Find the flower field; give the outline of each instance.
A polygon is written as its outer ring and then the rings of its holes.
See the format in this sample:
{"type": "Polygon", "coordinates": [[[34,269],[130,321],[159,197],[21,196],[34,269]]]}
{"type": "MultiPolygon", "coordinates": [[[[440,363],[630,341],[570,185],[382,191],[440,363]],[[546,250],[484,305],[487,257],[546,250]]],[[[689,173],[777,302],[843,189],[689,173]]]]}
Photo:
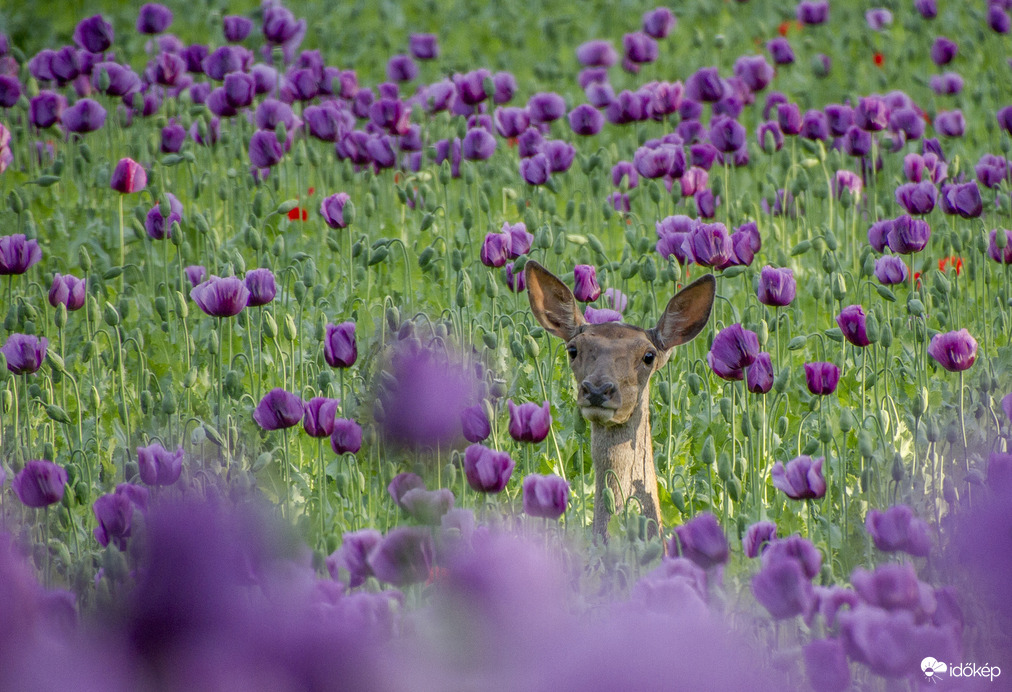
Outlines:
{"type": "Polygon", "coordinates": [[[1002,689],[1012,664],[1012,346],[1012,59],[1012,1],[734,2],[479,5],[475,3],[195,3],[77,3],[51,12],[26,4],[0,12],[0,689],[112,690],[781,689],[818,690],[1002,689]],[[619,465],[635,458],[649,469],[630,483],[619,465]]]}

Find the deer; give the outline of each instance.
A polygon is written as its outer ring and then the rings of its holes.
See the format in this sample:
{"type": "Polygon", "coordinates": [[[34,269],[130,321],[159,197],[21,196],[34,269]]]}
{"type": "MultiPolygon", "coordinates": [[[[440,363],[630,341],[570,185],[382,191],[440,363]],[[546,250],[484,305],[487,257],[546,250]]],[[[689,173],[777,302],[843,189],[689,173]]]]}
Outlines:
{"type": "Polygon", "coordinates": [[[660,534],[661,520],[652,442],[649,403],[650,379],[668,360],[674,347],[689,342],[702,331],[709,318],[715,297],[716,280],[709,274],[702,276],[675,294],[667,304],[655,327],[647,329],[619,322],[588,324],[578,308],[574,294],[561,280],[536,261],[528,260],[523,269],[532,312],[538,323],[551,334],[564,340],[576,386],[576,402],[584,419],[590,423],[592,464],[595,474],[594,533],[605,538],[612,513],[605,502],[606,488],[610,488],[616,500],[624,504],[634,497],[648,522],[648,536],[660,534]]]}

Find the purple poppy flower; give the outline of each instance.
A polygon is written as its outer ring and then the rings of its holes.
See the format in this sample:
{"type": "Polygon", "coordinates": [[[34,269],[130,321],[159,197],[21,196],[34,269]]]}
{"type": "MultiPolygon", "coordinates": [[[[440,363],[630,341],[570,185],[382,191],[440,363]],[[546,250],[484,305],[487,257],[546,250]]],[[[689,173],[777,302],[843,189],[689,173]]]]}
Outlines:
{"type": "Polygon", "coordinates": [[[988,25],[995,33],[1002,34],[1008,34],[1012,29],[1012,20],[1004,8],[999,5],[994,4],[990,4],[988,9],[987,20],[988,25]]]}
{"type": "Polygon", "coordinates": [[[491,425],[483,407],[479,405],[464,408],[461,412],[461,424],[463,436],[468,442],[477,443],[484,441],[491,433],[491,425]]]}
{"type": "Polygon", "coordinates": [[[751,586],[753,594],[758,602],[763,605],[774,619],[780,620],[802,615],[807,617],[815,608],[815,593],[810,579],[806,577],[799,561],[789,556],[783,556],[772,561],[764,559],[762,568],[752,579],[751,586]]]}
{"type": "Polygon", "coordinates": [[[883,130],[888,126],[890,111],[889,107],[882,98],[876,96],[860,97],[857,107],[854,111],[854,124],[865,132],[875,132],[883,130]]]}
{"type": "Polygon", "coordinates": [[[300,422],[304,413],[304,403],[298,396],[280,388],[274,388],[266,394],[255,408],[253,414],[253,420],[265,430],[275,430],[292,427],[300,422]]]}
{"type": "Polygon", "coordinates": [[[509,432],[512,438],[519,442],[540,442],[546,438],[550,430],[551,424],[550,404],[546,401],[540,406],[533,402],[524,403],[518,406],[510,398],[508,406],[510,420],[509,425],[509,432]]]}
{"type": "Polygon", "coordinates": [[[775,523],[770,521],[759,521],[749,526],[742,540],[743,551],[746,557],[753,558],[757,557],[776,539],[777,527],[775,523]]]}
{"type": "Polygon", "coordinates": [[[892,230],[894,223],[894,219],[885,219],[873,223],[869,228],[867,235],[868,243],[878,252],[883,252],[887,245],[888,235],[892,230]]]}
{"type": "Polygon", "coordinates": [[[320,213],[324,220],[330,228],[346,228],[351,219],[345,220],[345,209],[349,203],[350,197],[347,193],[341,192],[329,196],[323,199],[320,206],[320,213]]]}
{"type": "Polygon", "coordinates": [[[933,598],[930,588],[924,591],[913,567],[909,562],[902,564],[884,564],[871,571],[860,568],[855,569],[851,576],[851,581],[856,592],[864,603],[888,610],[906,610],[911,613],[922,607],[924,597],[933,598]]]}
{"type": "Polygon", "coordinates": [[[866,11],[865,16],[866,21],[870,29],[874,31],[880,31],[891,26],[893,19],[893,15],[888,9],[882,8],[873,8],[866,11]]]}
{"type": "Polygon", "coordinates": [[[786,135],[798,135],[802,129],[802,118],[799,107],[793,103],[778,104],[776,111],[777,117],[777,122],[782,132],[786,135]]]}
{"type": "Polygon", "coordinates": [[[877,259],[875,263],[874,272],[877,279],[884,285],[889,285],[902,284],[906,282],[908,276],[908,272],[906,264],[901,258],[894,255],[887,255],[877,259]]]}
{"type": "Polygon", "coordinates": [[[568,116],[569,123],[572,130],[575,134],[583,136],[588,136],[596,134],[600,132],[604,125],[605,119],[603,114],[595,108],[589,104],[581,104],[571,110],[568,116]]]}
{"type": "Polygon", "coordinates": [[[683,197],[695,197],[695,195],[707,189],[709,180],[709,176],[706,170],[702,168],[693,166],[686,171],[679,180],[681,191],[683,197]]]}
{"type": "Polygon", "coordinates": [[[930,341],[927,351],[938,364],[948,371],[953,372],[964,371],[972,366],[976,357],[978,344],[965,328],[955,331],[936,334],[930,341]]]}
{"type": "Polygon", "coordinates": [[[217,81],[223,81],[227,74],[243,71],[243,56],[242,49],[237,46],[223,46],[207,54],[201,61],[201,67],[204,73],[211,79],[217,81]]]}
{"type": "Polygon", "coordinates": [[[462,141],[462,154],[464,159],[471,160],[487,160],[494,154],[496,147],[496,141],[493,135],[483,127],[469,129],[462,141]]]}
{"type": "Polygon", "coordinates": [[[669,543],[669,555],[679,555],[688,559],[705,570],[724,564],[730,559],[730,547],[716,517],[711,512],[703,512],[681,526],[675,527],[669,543]]]}
{"type": "Polygon", "coordinates": [[[203,282],[206,272],[205,267],[198,265],[190,265],[185,267],[184,271],[193,288],[203,282]]]}
{"type": "Polygon", "coordinates": [[[226,41],[230,43],[239,43],[246,39],[251,32],[254,25],[252,20],[246,17],[239,15],[226,15],[222,17],[223,35],[226,41]]]}
{"type": "Polygon", "coordinates": [[[830,131],[833,135],[839,137],[845,135],[854,124],[854,110],[850,107],[846,105],[834,104],[829,104],[824,109],[830,131]]]}
{"type": "Polygon", "coordinates": [[[381,581],[400,587],[423,581],[429,578],[434,560],[435,549],[431,531],[423,527],[399,527],[388,532],[368,554],[367,562],[375,577],[381,581]]]}
{"type": "Polygon", "coordinates": [[[29,240],[24,234],[13,234],[6,236],[0,236],[0,276],[18,275],[23,274],[32,266],[40,261],[43,255],[36,239],[29,240]]]}
{"type": "Polygon", "coordinates": [[[652,37],[658,39],[662,39],[668,36],[673,29],[675,28],[677,21],[670,9],[666,7],[659,7],[643,14],[643,32],[652,37]]]}
{"type": "Polygon", "coordinates": [[[758,338],[755,332],[743,328],[740,323],[735,323],[718,332],[707,355],[707,361],[714,373],[723,379],[732,380],[741,380],[744,376],[744,368],[753,364],[759,353],[759,347],[758,338]]]}
{"type": "Polygon", "coordinates": [[[618,289],[613,288],[609,288],[604,291],[604,301],[607,306],[621,313],[624,312],[628,304],[628,297],[618,289]]]}
{"type": "Polygon", "coordinates": [[[508,254],[510,245],[510,236],[506,233],[488,233],[484,239],[480,253],[481,262],[487,266],[492,267],[500,267],[504,266],[509,258],[508,254]]]}
{"type": "Polygon", "coordinates": [[[950,39],[940,35],[934,42],[930,50],[931,59],[936,65],[941,66],[949,64],[955,57],[958,53],[958,45],[950,39]]]}
{"type": "Polygon", "coordinates": [[[454,79],[457,90],[458,97],[464,105],[471,106],[475,106],[489,97],[484,85],[486,78],[492,77],[488,69],[479,69],[463,74],[455,75],[454,79]]]}
{"type": "Polygon", "coordinates": [[[841,692],[851,688],[851,675],[845,648],[841,640],[833,638],[812,640],[802,648],[806,673],[813,690],[818,690],[822,692],[841,692]]]}
{"type": "Polygon", "coordinates": [[[796,18],[798,22],[804,25],[817,25],[827,22],[829,11],[829,4],[828,0],[801,0],[796,7],[796,18]]]}
{"type": "Polygon", "coordinates": [[[357,361],[357,347],[355,337],[356,324],[352,321],[346,321],[337,325],[331,323],[326,326],[324,346],[325,361],[332,367],[338,367],[345,368],[350,367],[357,361]]]}
{"type": "Polygon", "coordinates": [[[437,36],[435,34],[421,33],[414,33],[409,36],[409,51],[414,58],[421,60],[430,60],[439,57],[439,48],[437,36]]]}
{"type": "Polygon", "coordinates": [[[937,4],[936,0],[914,0],[914,6],[924,19],[934,19],[937,15],[937,4]]]}
{"type": "Polygon", "coordinates": [[[949,137],[962,137],[965,131],[966,123],[964,116],[960,110],[955,110],[951,111],[941,111],[937,113],[934,122],[935,129],[941,135],[949,137]]]}
{"type": "Polygon", "coordinates": [[[526,284],[523,270],[518,271],[514,271],[514,263],[510,262],[505,265],[505,277],[506,283],[510,290],[515,293],[519,293],[526,290],[526,284]]]}
{"type": "Polygon", "coordinates": [[[593,302],[600,296],[601,290],[596,277],[596,268],[591,265],[576,265],[574,269],[574,275],[575,287],[574,294],[577,299],[582,302],[593,302]]]}
{"type": "Polygon", "coordinates": [[[917,670],[926,650],[946,660],[958,659],[958,642],[952,629],[934,627],[930,624],[917,625],[914,615],[906,610],[889,610],[862,604],[853,609],[842,613],[838,617],[840,635],[848,655],[852,660],[864,664],[874,674],[889,678],[904,678],[917,670]]]}
{"type": "Polygon", "coordinates": [[[515,467],[515,463],[507,452],[498,452],[479,444],[471,444],[465,451],[464,470],[469,486],[476,491],[483,493],[498,493],[502,491],[508,482],[515,467]]]}
{"type": "Polygon", "coordinates": [[[338,399],[322,397],[314,397],[305,404],[302,420],[304,430],[309,436],[317,438],[330,437],[333,433],[337,410],[340,403],[338,399]]]}
{"type": "Polygon", "coordinates": [[[753,363],[745,368],[745,377],[747,390],[755,394],[766,394],[771,390],[774,380],[774,376],[770,354],[767,352],[760,352],[753,363]]]}
{"type": "Polygon", "coordinates": [[[233,112],[217,112],[216,115],[223,116],[234,115],[237,110],[250,106],[253,102],[255,94],[255,81],[252,76],[241,72],[233,72],[225,75],[222,87],[213,91],[209,97],[208,106],[214,111],[213,102],[219,99],[215,94],[220,94],[224,99],[225,106],[233,112]]]}
{"type": "Polygon", "coordinates": [[[111,45],[114,37],[113,26],[100,15],[95,15],[79,22],[75,28],[73,35],[74,43],[91,53],[104,53],[111,45]]]}
{"type": "Polygon", "coordinates": [[[264,268],[257,268],[247,272],[244,279],[244,283],[250,294],[247,302],[247,307],[259,307],[270,303],[275,297],[277,292],[275,278],[270,269],[264,268]]]}
{"type": "Polygon", "coordinates": [[[104,548],[111,542],[121,551],[126,550],[126,540],[131,534],[131,521],[134,509],[134,505],[126,494],[116,492],[100,496],[93,504],[93,512],[98,523],[93,532],[94,537],[104,548]]]}
{"type": "Polygon", "coordinates": [[[64,110],[66,106],[66,99],[60,94],[47,90],[41,90],[39,94],[30,99],[29,106],[29,118],[32,125],[39,129],[46,129],[60,122],[64,110]]]}
{"type": "Polygon", "coordinates": [[[180,151],[185,140],[186,134],[186,130],[178,123],[173,120],[161,130],[160,149],[161,153],[176,153],[180,151]]]}
{"type": "Polygon", "coordinates": [[[15,75],[0,74],[0,107],[5,108],[10,108],[17,104],[21,97],[23,90],[20,82],[15,75]]]}
{"type": "Polygon", "coordinates": [[[209,279],[191,289],[190,295],[205,314],[215,317],[229,317],[237,315],[247,305],[249,297],[249,291],[241,280],[236,277],[229,277],[223,278],[212,275],[209,279]]]}
{"type": "Polygon", "coordinates": [[[840,376],[839,368],[834,364],[830,362],[813,362],[804,364],[806,383],[810,392],[816,395],[828,395],[834,392],[838,383],[840,376]]]}
{"type": "Polygon", "coordinates": [[[507,138],[517,138],[527,130],[530,125],[530,117],[526,108],[512,107],[500,107],[495,110],[494,115],[494,122],[497,133],[501,136],[507,138]]]}
{"type": "Polygon", "coordinates": [[[531,185],[542,185],[546,183],[550,176],[550,163],[547,157],[541,153],[537,153],[530,157],[522,159],[519,164],[520,174],[524,181],[531,185]]]}
{"type": "Polygon", "coordinates": [[[177,54],[164,52],[157,55],[150,64],[146,74],[150,74],[156,84],[167,87],[175,87],[180,85],[180,81],[184,79],[187,69],[186,59],[177,54]]]}
{"type": "Polygon", "coordinates": [[[341,546],[325,560],[328,571],[333,579],[338,579],[340,569],[346,570],[349,575],[349,588],[355,588],[363,584],[373,573],[367,559],[369,554],[382,538],[380,532],[374,529],[364,529],[343,534],[341,546]]]}
{"type": "Polygon", "coordinates": [[[640,175],[649,179],[655,179],[670,175],[678,178],[685,170],[685,156],[682,148],[673,144],[661,144],[653,148],[645,146],[639,147],[634,154],[633,164],[640,175]]]}
{"type": "Polygon", "coordinates": [[[49,302],[54,308],[62,304],[69,311],[77,310],[84,306],[86,295],[86,279],[79,279],[71,275],[63,275],[55,272],[48,296],[49,302]]]}
{"type": "Polygon", "coordinates": [[[400,83],[409,82],[417,78],[419,70],[417,65],[410,55],[401,54],[392,56],[388,61],[386,71],[387,77],[390,81],[400,83]]]}
{"type": "Polygon", "coordinates": [[[356,454],[361,448],[363,433],[361,426],[352,419],[339,418],[334,421],[331,436],[331,447],[334,452],[339,455],[347,453],[356,454]]]}
{"type": "Polygon", "coordinates": [[[843,169],[839,169],[834,176],[833,189],[833,194],[839,198],[843,193],[846,190],[853,200],[860,197],[863,189],[863,183],[861,177],[853,171],[843,169]]]}
{"type": "Polygon", "coordinates": [[[14,333],[9,336],[0,350],[7,360],[7,369],[15,375],[25,375],[34,373],[38,371],[45,357],[48,346],[48,339],[44,337],[40,338],[33,335],[14,333]]]}
{"type": "Polygon", "coordinates": [[[512,73],[503,71],[495,73],[492,77],[494,92],[492,96],[493,103],[497,105],[507,103],[512,100],[518,88],[516,80],[512,73]]]}
{"type": "Polygon", "coordinates": [[[645,94],[635,93],[628,90],[622,90],[607,106],[605,112],[606,119],[613,124],[623,124],[642,121],[647,117],[647,107],[649,100],[649,96],[645,94]]]}
{"type": "Polygon", "coordinates": [[[500,233],[508,236],[507,251],[507,255],[509,259],[515,259],[529,252],[531,248],[534,236],[527,231],[526,225],[522,222],[511,224],[504,222],[500,233]]]}
{"type": "Polygon", "coordinates": [[[1012,264],[1012,231],[1004,229],[992,229],[989,235],[989,242],[987,252],[989,257],[996,262],[1004,264],[1012,264]],[[999,231],[1004,235],[1004,247],[999,249],[997,241],[999,231]]]}
{"type": "Polygon", "coordinates": [[[630,63],[635,65],[649,63],[656,61],[658,56],[658,45],[655,39],[643,32],[634,32],[623,35],[623,40],[624,58],[630,63]]]}
{"type": "Polygon", "coordinates": [[[715,103],[725,96],[725,85],[716,67],[705,67],[698,70],[687,78],[685,85],[685,92],[687,99],[683,102],[682,117],[686,119],[687,113],[683,110],[695,102],[715,103]]]}
{"type": "Polygon", "coordinates": [[[736,152],[744,146],[746,137],[745,128],[735,120],[726,116],[716,116],[710,124],[709,137],[711,142],[718,151],[726,154],[736,152]]]}
{"type": "Polygon", "coordinates": [[[534,517],[540,517],[552,520],[558,519],[566,510],[569,497],[569,484],[559,476],[531,474],[524,478],[522,485],[523,506],[525,514],[534,517]]]}
{"type": "Polygon", "coordinates": [[[117,164],[112,175],[110,185],[112,189],[124,194],[134,193],[144,189],[147,184],[147,174],[144,168],[137,162],[129,158],[121,158],[117,164]]]}
{"type": "Polygon", "coordinates": [[[533,94],[527,103],[527,110],[530,116],[531,122],[536,124],[552,122],[561,118],[565,115],[565,102],[559,94],[552,92],[541,92],[533,94]]]}
{"type": "Polygon", "coordinates": [[[29,507],[38,508],[45,507],[60,501],[63,497],[68,477],[67,471],[62,467],[52,462],[45,460],[31,460],[26,463],[23,469],[14,476],[12,483],[12,489],[22,503],[29,507]]]}
{"type": "Polygon", "coordinates": [[[932,182],[927,181],[916,183],[906,183],[897,187],[894,194],[896,200],[909,214],[918,215],[926,215],[934,209],[938,195],[938,191],[932,182]]]}
{"type": "Polygon", "coordinates": [[[794,51],[785,37],[777,37],[767,42],[766,47],[776,65],[787,65],[792,64],[795,60],[794,51]]]}
{"type": "Polygon", "coordinates": [[[1009,165],[1007,160],[1003,157],[991,154],[984,154],[975,166],[974,169],[976,176],[981,185],[992,189],[1000,186],[1009,176],[1009,165]]]}
{"type": "Polygon", "coordinates": [[[739,227],[731,235],[732,252],[726,265],[722,265],[720,268],[737,265],[750,266],[755,254],[761,247],[761,240],[756,222],[749,222],[739,227]]]}
{"type": "Polygon", "coordinates": [[[908,215],[903,215],[893,220],[886,234],[886,240],[890,249],[897,254],[908,254],[921,251],[926,247],[931,234],[930,227],[927,222],[921,219],[914,219],[908,215]]]}
{"type": "Polygon", "coordinates": [[[609,67],[615,64],[619,58],[611,42],[604,40],[592,40],[579,45],[576,49],[577,60],[583,65],[589,67],[609,67]]]}
{"type": "Polygon", "coordinates": [[[398,506],[404,509],[401,503],[401,499],[405,493],[416,488],[426,488],[425,484],[422,478],[416,474],[407,472],[398,475],[391,481],[387,488],[388,492],[398,506]]]}
{"type": "Polygon", "coordinates": [[[259,130],[252,135],[248,149],[250,162],[253,168],[260,169],[270,168],[280,162],[284,154],[284,149],[273,131],[259,130]]]}
{"type": "Polygon", "coordinates": [[[824,113],[818,110],[807,110],[803,117],[801,124],[800,134],[804,139],[824,141],[829,139],[828,121],[824,113]]]}
{"type": "Polygon", "coordinates": [[[946,185],[942,186],[941,203],[943,212],[950,215],[957,215],[963,218],[977,218],[983,213],[983,204],[979,189],[976,183],[972,181],[968,183],[946,185]]]}
{"type": "Polygon", "coordinates": [[[63,112],[62,122],[67,131],[72,133],[81,134],[98,130],[104,125],[106,117],[106,110],[94,100],[85,98],[78,101],[63,112]]]}
{"type": "Polygon", "coordinates": [[[698,264],[709,267],[719,267],[727,263],[733,253],[733,245],[725,226],[720,223],[697,223],[688,233],[685,244],[688,250],[689,257],[698,264]]]}
{"type": "Polygon", "coordinates": [[[882,512],[872,508],[868,513],[865,524],[866,529],[872,537],[877,549],[888,552],[902,551],[915,556],[926,557],[931,547],[930,530],[927,523],[915,517],[911,508],[905,505],[896,505],[882,512]]]}
{"type": "Polygon", "coordinates": [[[140,9],[136,24],[136,30],[142,34],[158,34],[166,31],[171,24],[173,19],[173,15],[170,9],[163,5],[155,3],[145,3],[140,9]]]}
{"type": "Polygon", "coordinates": [[[611,309],[596,309],[589,305],[585,308],[584,319],[590,324],[600,324],[610,322],[621,322],[623,318],[621,313],[611,309]]]}
{"type": "Polygon", "coordinates": [[[180,478],[184,453],[181,445],[173,452],[167,451],[160,443],[156,442],[148,446],[136,448],[138,459],[138,469],[141,480],[148,485],[171,485],[180,478]]]}
{"type": "Polygon", "coordinates": [[[836,318],[837,323],[843,333],[843,336],[852,344],[859,347],[863,347],[869,345],[870,341],[867,334],[867,318],[861,305],[850,305],[843,309],[836,318]]]}
{"type": "Polygon", "coordinates": [[[263,15],[262,33],[268,43],[279,45],[289,45],[300,42],[306,28],[306,20],[296,20],[291,11],[280,4],[266,5],[263,15]]]}
{"type": "Polygon", "coordinates": [[[784,134],[779,124],[774,121],[767,121],[759,125],[756,131],[756,139],[760,147],[765,153],[770,154],[781,150],[784,143],[784,134]]]}
{"type": "Polygon", "coordinates": [[[773,485],[784,492],[790,499],[810,499],[824,497],[826,490],[826,483],[822,469],[824,461],[823,456],[816,459],[803,455],[792,460],[785,465],[781,462],[776,462],[771,471],[771,477],[773,485]]]}
{"type": "Polygon", "coordinates": [[[183,209],[181,202],[171,193],[165,192],[165,196],[167,203],[168,216],[163,216],[162,209],[162,204],[156,204],[150,209],[145,218],[145,229],[150,238],[160,240],[171,237],[173,223],[180,223],[182,219],[183,209]]]}
{"type": "Polygon", "coordinates": [[[999,125],[1006,133],[1012,134],[1012,104],[999,109],[996,113],[996,117],[999,125]]]}
{"type": "Polygon", "coordinates": [[[761,91],[767,87],[775,75],[775,70],[762,55],[749,55],[739,57],[735,62],[733,70],[735,76],[743,81],[750,91],[755,92],[761,91]]]}

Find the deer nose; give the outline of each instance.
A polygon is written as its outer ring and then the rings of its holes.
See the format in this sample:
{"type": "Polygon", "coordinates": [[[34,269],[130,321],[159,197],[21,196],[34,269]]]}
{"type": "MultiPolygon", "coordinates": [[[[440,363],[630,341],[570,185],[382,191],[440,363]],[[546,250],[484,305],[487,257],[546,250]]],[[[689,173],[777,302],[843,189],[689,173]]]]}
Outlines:
{"type": "Polygon", "coordinates": [[[581,396],[592,406],[602,406],[605,402],[609,401],[616,391],[616,387],[614,383],[606,381],[596,386],[588,380],[584,380],[581,384],[581,396]]]}

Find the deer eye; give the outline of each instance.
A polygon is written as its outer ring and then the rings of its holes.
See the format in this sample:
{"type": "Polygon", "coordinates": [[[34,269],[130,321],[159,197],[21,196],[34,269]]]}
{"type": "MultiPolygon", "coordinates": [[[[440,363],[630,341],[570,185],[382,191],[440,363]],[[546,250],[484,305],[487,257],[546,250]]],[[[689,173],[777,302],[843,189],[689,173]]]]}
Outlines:
{"type": "Polygon", "coordinates": [[[647,351],[644,355],[642,359],[645,364],[649,366],[655,362],[656,357],[656,353],[652,351],[647,351]]]}
{"type": "Polygon", "coordinates": [[[567,347],[567,352],[571,360],[575,359],[578,353],[576,346],[572,345],[567,347]]]}

